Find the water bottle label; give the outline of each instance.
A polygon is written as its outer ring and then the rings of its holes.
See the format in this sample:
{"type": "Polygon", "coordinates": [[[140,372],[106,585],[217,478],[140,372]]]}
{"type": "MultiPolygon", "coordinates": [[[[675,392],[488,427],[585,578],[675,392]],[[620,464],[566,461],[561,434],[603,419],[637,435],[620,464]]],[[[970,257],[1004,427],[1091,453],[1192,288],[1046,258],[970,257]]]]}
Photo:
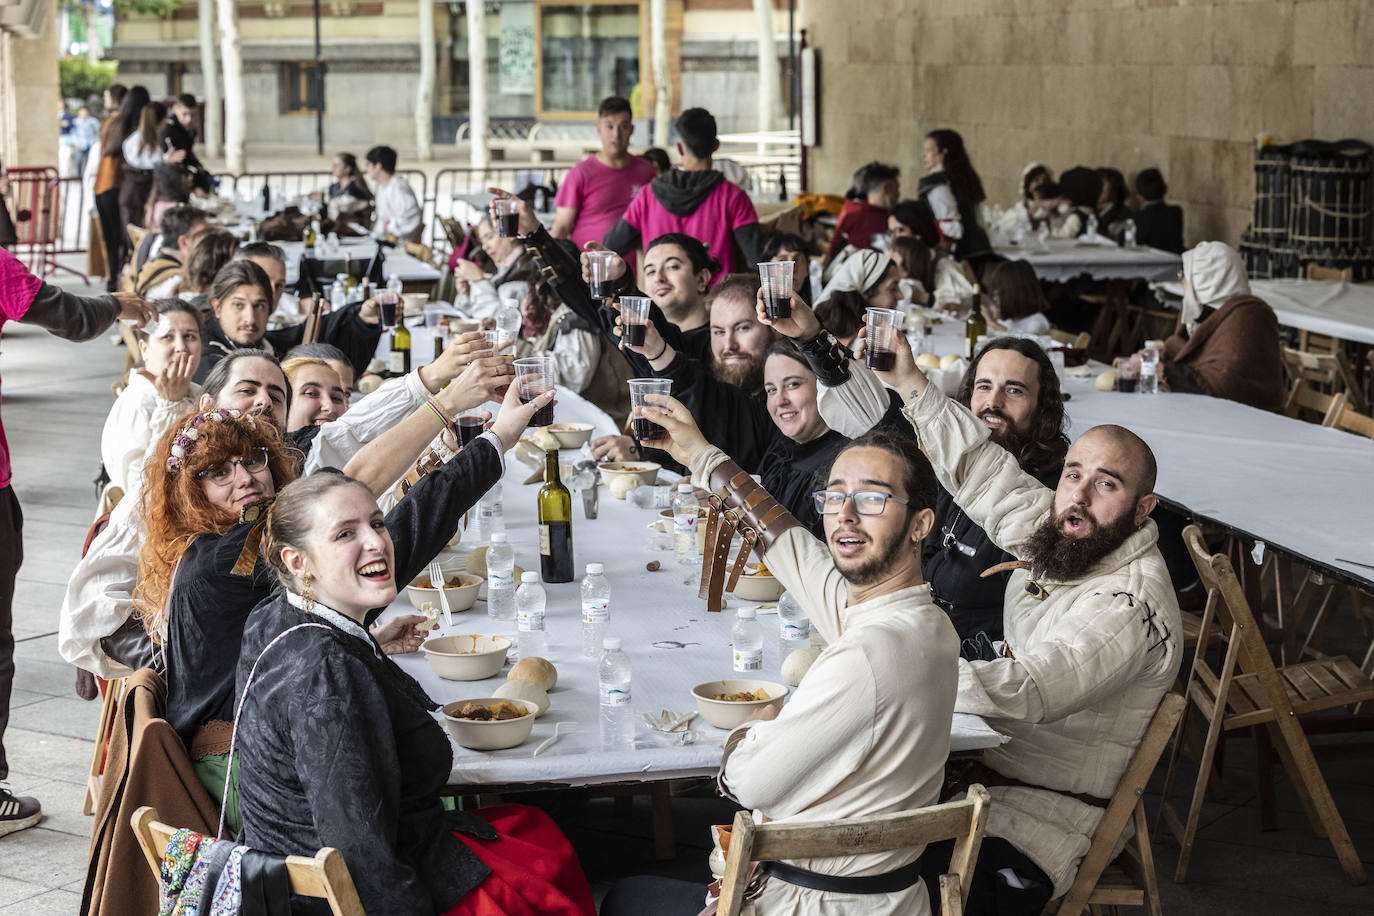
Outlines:
{"type": "Polygon", "coordinates": [[[674,529],[676,534],[689,534],[694,530],[697,520],[697,514],[690,515],[674,515],[674,529]]]}
{"type": "Polygon", "coordinates": [[[616,707],[629,706],[631,702],[631,690],[627,685],[625,688],[609,687],[602,690],[601,701],[602,705],[616,707]]]}
{"type": "Polygon", "coordinates": [[[500,587],[504,584],[508,584],[512,581],[512,577],[489,571],[488,576],[488,584],[489,588],[494,587],[500,587]]]}
{"type": "Polygon", "coordinates": [[[609,600],[582,601],[583,617],[583,623],[605,623],[609,618],[609,600]]]}
{"type": "Polygon", "coordinates": [[[1149,361],[1142,360],[1141,365],[1141,374],[1142,378],[1149,377],[1154,377],[1157,373],[1157,363],[1149,361]]]}
{"type": "Polygon", "coordinates": [[[762,649],[742,651],[736,648],[733,653],[734,665],[734,672],[748,672],[761,670],[762,664],[762,649]]]}
{"type": "Polygon", "coordinates": [[[785,640],[796,640],[809,639],[811,630],[809,623],[785,623],[782,632],[782,638],[785,640]]]}
{"type": "Polygon", "coordinates": [[[520,630],[536,632],[541,631],[545,629],[545,617],[543,613],[533,613],[527,610],[522,609],[518,611],[518,627],[520,630]]]}

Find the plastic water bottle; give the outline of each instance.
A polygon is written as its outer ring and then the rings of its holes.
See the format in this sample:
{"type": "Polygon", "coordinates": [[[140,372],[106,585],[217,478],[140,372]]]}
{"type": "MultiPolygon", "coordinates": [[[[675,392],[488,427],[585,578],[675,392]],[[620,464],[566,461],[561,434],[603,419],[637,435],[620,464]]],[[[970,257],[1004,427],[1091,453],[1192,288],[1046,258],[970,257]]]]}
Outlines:
{"type": "Polygon", "coordinates": [[[503,503],[502,484],[498,481],[477,503],[475,518],[475,531],[472,539],[475,544],[487,543],[496,532],[505,532],[503,513],[503,503]]]}
{"type": "Polygon", "coordinates": [[[1162,349],[1162,342],[1158,340],[1151,340],[1146,342],[1141,353],[1141,365],[1138,389],[1141,393],[1152,394],[1158,393],[1160,356],[1162,349]]]}
{"type": "Polygon", "coordinates": [[[346,277],[343,273],[336,276],[331,292],[331,307],[333,311],[339,311],[347,306],[348,292],[346,282],[346,277]]]}
{"type": "Polygon", "coordinates": [[[675,558],[679,564],[689,565],[695,562],[697,551],[698,500],[689,481],[678,485],[672,500],[674,543],[675,558]]]}
{"type": "Polygon", "coordinates": [[[780,630],[780,641],[781,655],[784,659],[793,650],[810,647],[810,621],[796,600],[785,591],[778,601],[778,614],[780,630]]]}
{"type": "Polygon", "coordinates": [[[762,631],[756,620],[756,610],[750,606],[737,610],[737,619],[732,630],[733,669],[736,673],[756,674],[762,670],[763,641],[762,631]]]}
{"type": "Polygon", "coordinates": [[[609,620],[611,591],[609,582],[604,574],[603,563],[588,563],[585,568],[586,574],[581,583],[582,624],[582,653],[585,658],[597,658],[602,651],[605,628],[609,620]]]}
{"type": "Polygon", "coordinates": [[[603,639],[601,659],[598,666],[601,736],[603,747],[631,748],[635,737],[631,706],[631,666],[628,657],[622,650],[622,639],[614,636],[603,639]]]}
{"type": "Polygon", "coordinates": [[[1128,219],[1125,223],[1122,236],[1122,247],[1133,248],[1137,246],[1138,230],[1136,225],[1133,219],[1128,219]]]}
{"type": "Polygon", "coordinates": [[[398,297],[403,291],[403,283],[398,274],[393,273],[388,276],[386,288],[389,292],[395,293],[398,297]]]}
{"type": "MultiPolygon", "coordinates": [[[[501,333],[501,341],[513,340],[517,337],[522,323],[522,318],[518,304],[518,300],[504,300],[502,305],[495,314],[494,319],[496,327],[501,333]]],[[[504,352],[512,352],[508,350],[504,352]]]]}
{"type": "Polygon", "coordinates": [[[547,652],[547,639],[545,627],[546,594],[542,586],[539,573],[532,571],[527,571],[522,574],[521,583],[515,594],[519,636],[519,652],[521,659],[534,656],[545,657],[547,652]]]}
{"type": "Polygon", "coordinates": [[[514,555],[505,532],[496,532],[491,537],[491,544],[487,552],[488,616],[496,620],[512,620],[516,617],[515,602],[515,586],[513,580],[514,555]]]}

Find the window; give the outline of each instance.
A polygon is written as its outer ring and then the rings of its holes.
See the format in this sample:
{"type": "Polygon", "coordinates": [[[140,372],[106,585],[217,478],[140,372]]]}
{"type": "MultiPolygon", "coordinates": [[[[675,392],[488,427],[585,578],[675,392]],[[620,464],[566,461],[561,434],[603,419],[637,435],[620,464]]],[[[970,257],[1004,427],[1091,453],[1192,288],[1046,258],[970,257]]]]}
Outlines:
{"type": "Polygon", "coordinates": [[[314,62],[283,62],[281,66],[280,80],[281,92],[281,110],[282,114],[313,112],[323,110],[322,80],[316,80],[316,67],[314,62]]]}
{"type": "Polygon", "coordinates": [[[639,4],[610,2],[574,4],[542,1],[538,7],[537,107],[539,116],[594,115],[601,100],[613,94],[628,98],[640,80],[640,35],[639,4]]]}

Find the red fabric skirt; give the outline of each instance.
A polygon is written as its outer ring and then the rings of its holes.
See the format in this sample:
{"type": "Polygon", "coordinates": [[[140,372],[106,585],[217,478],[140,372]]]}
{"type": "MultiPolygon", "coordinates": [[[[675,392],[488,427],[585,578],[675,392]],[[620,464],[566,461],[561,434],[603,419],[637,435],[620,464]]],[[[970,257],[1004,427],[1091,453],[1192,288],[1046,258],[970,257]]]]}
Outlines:
{"type": "Polygon", "coordinates": [[[490,875],[443,916],[596,916],[592,894],[574,850],[554,822],[537,808],[519,805],[485,807],[472,813],[491,824],[501,837],[495,842],[488,842],[460,833],[454,833],[491,871],[490,875]]]}

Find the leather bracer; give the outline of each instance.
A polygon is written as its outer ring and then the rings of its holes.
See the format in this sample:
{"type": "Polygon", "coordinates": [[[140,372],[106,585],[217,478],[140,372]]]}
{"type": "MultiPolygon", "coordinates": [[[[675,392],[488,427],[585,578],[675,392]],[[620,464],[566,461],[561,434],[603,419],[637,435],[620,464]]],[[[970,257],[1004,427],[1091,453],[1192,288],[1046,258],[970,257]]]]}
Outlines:
{"type": "Polygon", "coordinates": [[[708,612],[720,612],[723,608],[723,593],[734,589],[743,570],[750,551],[760,542],[765,550],[785,531],[799,524],[793,515],[733,461],[727,460],[716,467],[710,476],[710,494],[701,583],[699,596],[707,601],[708,612]],[[743,542],[732,564],[729,557],[733,537],[738,532],[743,542]]]}
{"type": "Polygon", "coordinates": [[[819,334],[809,340],[799,343],[799,347],[819,382],[829,387],[835,387],[849,380],[850,376],[849,362],[853,358],[851,351],[840,342],[831,332],[823,329],[819,334]]]}

